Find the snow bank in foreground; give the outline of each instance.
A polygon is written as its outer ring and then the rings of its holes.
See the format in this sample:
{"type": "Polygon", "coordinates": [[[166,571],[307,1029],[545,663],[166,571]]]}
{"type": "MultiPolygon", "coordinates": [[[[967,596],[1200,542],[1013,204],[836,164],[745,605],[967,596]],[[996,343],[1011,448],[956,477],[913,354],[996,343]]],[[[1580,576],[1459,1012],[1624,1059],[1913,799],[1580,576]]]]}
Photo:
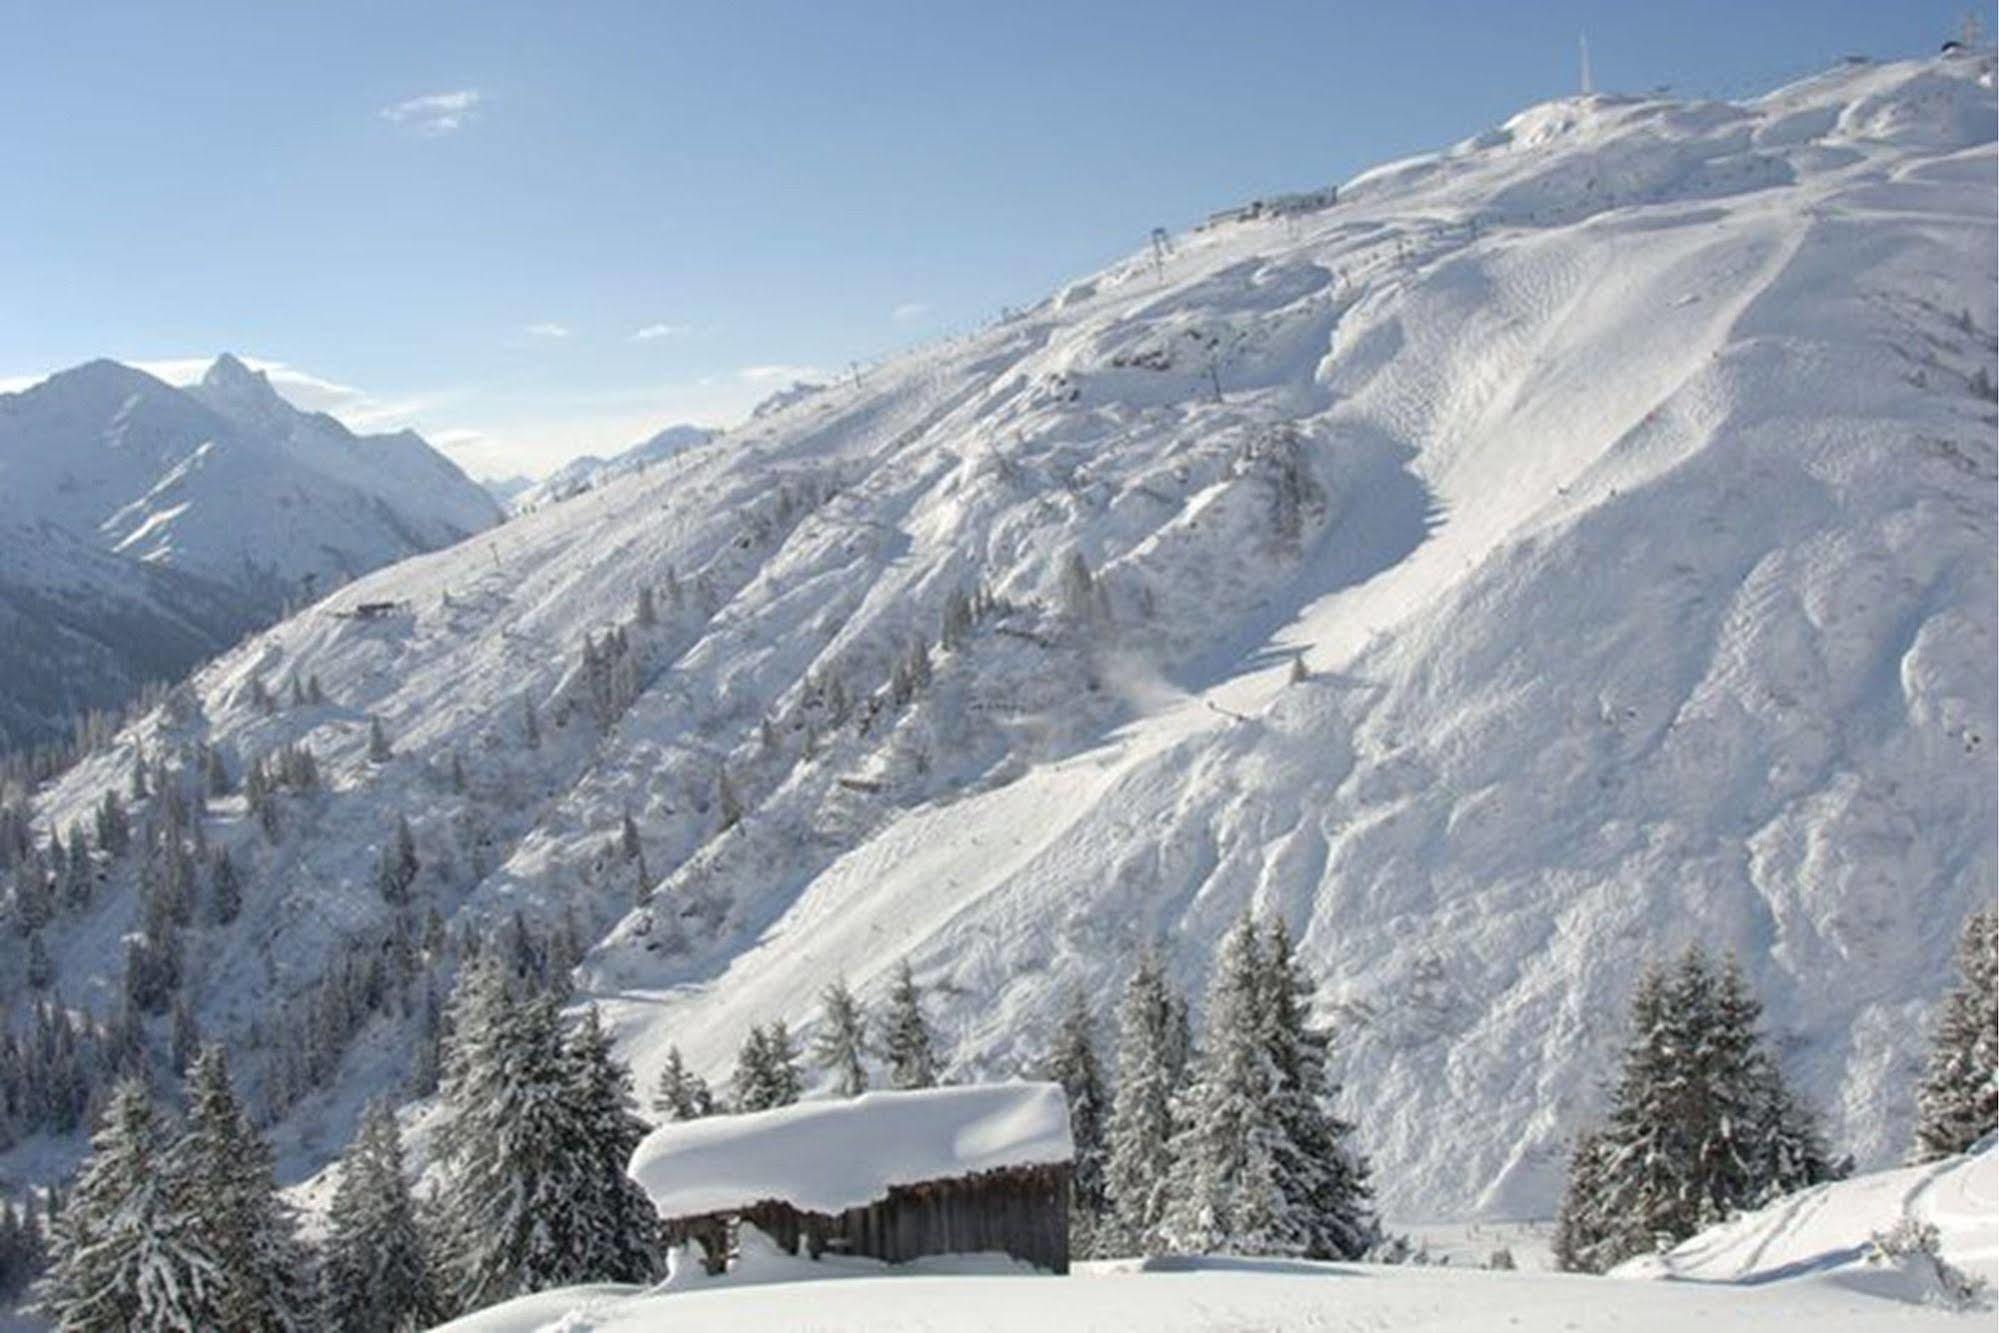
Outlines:
{"type": "Polygon", "coordinates": [[[453,1333],[632,1333],[759,1329],[866,1330],[870,1333],[1091,1330],[1096,1333],[1220,1333],[1248,1328],[1345,1330],[1422,1328],[1427,1333],[1485,1333],[1496,1328],[1671,1333],[1799,1328],[1816,1333],[1875,1333],[1968,1327],[1961,1316],[1813,1282],[1759,1286],[1624,1282],[1577,1276],[1216,1258],[1176,1261],[1170,1271],[1134,1264],[1083,1265],[1071,1276],[939,1276],[933,1273],[713,1288],[619,1299],[598,1288],[543,1293],[472,1315],[446,1327],[453,1333]]]}
{"type": "Polygon", "coordinates": [[[1999,1284],[1999,1151],[1988,1141],[1983,1150],[1931,1164],[1869,1174],[1805,1190],[1693,1237],[1665,1255],[1633,1260],[1614,1271],[1618,1277],[1661,1277],[1710,1282],[1763,1283],[1807,1275],[1857,1272],[1868,1263],[1871,1237],[1892,1231],[1906,1218],[1936,1228],[1940,1256],[1950,1265],[1991,1285],[1999,1284]]]}
{"type": "Polygon", "coordinates": [[[720,1116],[661,1126],[638,1145],[629,1170],[664,1217],[685,1216],[741,1207],[779,1198],[807,1211],[834,1213],[879,1199],[892,1187],[1008,1167],[1067,1162],[1074,1153],[1062,1088],[1053,1083],[1017,1083],[869,1093],[853,1099],[806,1103],[748,1115],[720,1116]]]}

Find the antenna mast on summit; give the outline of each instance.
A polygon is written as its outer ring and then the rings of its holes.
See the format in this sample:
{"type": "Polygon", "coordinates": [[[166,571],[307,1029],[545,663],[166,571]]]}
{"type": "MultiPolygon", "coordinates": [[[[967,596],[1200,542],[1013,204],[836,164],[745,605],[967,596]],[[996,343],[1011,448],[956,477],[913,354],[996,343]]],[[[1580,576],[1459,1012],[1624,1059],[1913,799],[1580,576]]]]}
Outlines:
{"type": "Polygon", "coordinates": [[[1579,34],[1580,78],[1580,91],[1582,95],[1589,96],[1594,92],[1588,43],[1586,34],[1579,34]]]}

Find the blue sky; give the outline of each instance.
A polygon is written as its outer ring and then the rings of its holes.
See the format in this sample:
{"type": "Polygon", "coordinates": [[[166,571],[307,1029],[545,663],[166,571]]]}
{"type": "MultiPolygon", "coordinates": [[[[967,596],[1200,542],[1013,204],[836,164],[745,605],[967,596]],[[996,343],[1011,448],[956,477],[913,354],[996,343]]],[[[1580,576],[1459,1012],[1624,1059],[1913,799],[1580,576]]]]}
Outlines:
{"type": "Polygon", "coordinates": [[[1378,161],[1450,143],[1575,86],[1577,33],[1588,32],[1599,88],[1746,96],[1854,53],[1893,56],[1932,52],[1965,9],[1939,0],[1538,3],[1071,3],[841,0],[837,3],[58,3],[0,3],[0,388],[102,354],[181,374],[222,348],[281,365],[280,387],[367,426],[417,424],[477,475],[544,469],[579,451],[617,449],[672,421],[724,422],[807,368],[836,369],[981,320],[1139,247],[1153,225],[1177,227],[1256,193],[1336,182],[1378,161]]]}

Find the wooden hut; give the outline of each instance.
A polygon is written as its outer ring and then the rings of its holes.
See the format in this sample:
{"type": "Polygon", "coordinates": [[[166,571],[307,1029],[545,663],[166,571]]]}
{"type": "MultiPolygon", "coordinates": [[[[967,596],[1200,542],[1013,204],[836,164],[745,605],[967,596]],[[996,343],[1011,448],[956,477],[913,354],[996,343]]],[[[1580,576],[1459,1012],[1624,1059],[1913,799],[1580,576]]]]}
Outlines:
{"type": "Polygon", "coordinates": [[[673,1123],[656,1129],[636,1150],[630,1171],[665,1219],[670,1243],[698,1242],[709,1272],[725,1271],[733,1234],[743,1224],[754,1225],[785,1253],[851,1255],[897,1264],[929,1255],[1002,1253],[1056,1273],[1068,1272],[1072,1146],[1065,1094],[1053,1083],[1013,1083],[865,1094],[859,1098],[805,1103],[752,1114],[673,1123]]]}

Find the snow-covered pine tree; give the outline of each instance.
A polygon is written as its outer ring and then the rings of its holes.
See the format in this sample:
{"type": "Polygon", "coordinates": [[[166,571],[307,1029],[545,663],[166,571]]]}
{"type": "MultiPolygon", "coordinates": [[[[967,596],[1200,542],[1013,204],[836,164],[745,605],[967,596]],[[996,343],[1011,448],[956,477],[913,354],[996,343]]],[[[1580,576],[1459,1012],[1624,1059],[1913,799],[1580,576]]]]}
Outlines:
{"type": "Polygon", "coordinates": [[[625,1170],[647,1127],[634,1112],[630,1072],[615,1060],[596,1005],[591,1005],[571,1028],[563,1048],[571,1138],[564,1149],[575,1161],[580,1188],[570,1204],[576,1266],[592,1280],[638,1283],[655,1279],[664,1250],[658,1218],[650,1200],[625,1170]]]}
{"type": "Polygon", "coordinates": [[[1763,1128],[1766,1100],[1782,1080],[1762,1051],[1758,1029],[1761,1009],[1732,955],[1717,969],[1697,946],[1684,953],[1672,984],[1670,1002],[1682,1027],[1683,1036],[1682,1102],[1676,1111],[1691,1148],[1689,1204],[1695,1229],[1714,1224],[1762,1194],[1763,1148],[1757,1136],[1763,1128]]]}
{"type": "Polygon", "coordinates": [[[130,846],[130,822],[123,803],[115,787],[106,790],[95,815],[97,842],[106,855],[115,859],[123,856],[130,846]]]}
{"type": "Polygon", "coordinates": [[[921,996],[907,959],[899,963],[883,1021],[879,1049],[888,1066],[890,1086],[901,1091],[935,1086],[937,1073],[933,1036],[921,1009],[921,996]]]}
{"type": "MultiPolygon", "coordinates": [[[[1066,1094],[1075,1153],[1073,1167],[1073,1206],[1086,1231],[1092,1231],[1105,1209],[1105,1123],[1110,1107],[1095,1049],[1094,1020],[1080,986],[1071,985],[1068,1002],[1050,1048],[1038,1072],[1042,1078],[1061,1084],[1066,1094]]],[[[1086,1253],[1093,1249],[1086,1234],[1080,1247],[1086,1253]]]]}
{"type": "Polygon", "coordinates": [[[1265,959],[1254,917],[1246,913],[1221,943],[1208,993],[1203,1044],[1172,1145],[1175,1161],[1172,1194],[1162,1232],[1173,1248],[1200,1253],[1223,1251],[1246,1254],[1295,1255],[1304,1253],[1312,1237],[1311,1221],[1300,1200],[1287,1196],[1283,1160],[1289,1139],[1279,1114],[1283,1078],[1271,1057],[1267,1037],[1265,959]]]}
{"type": "Polygon", "coordinates": [[[1108,1211],[1096,1237],[1096,1252],[1103,1255],[1155,1252],[1163,1244],[1161,1228],[1169,1198],[1172,1164],[1173,1105],[1182,1092],[1173,1057],[1177,1005],[1157,951],[1148,945],[1125,988],[1119,1007],[1115,1091],[1108,1124],[1105,1183],[1108,1211]]]}
{"type": "Polygon", "coordinates": [[[47,951],[40,931],[36,930],[28,936],[28,949],[25,969],[27,985],[34,991],[47,991],[56,981],[56,971],[54,963],[47,951]]]}
{"type": "Polygon", "coordinates": [[[706,1082],[686,1067],[677,1045],[669,1048],[665,1064],[655,1085],[655,1093],[651,1104],[654,1112],[671,1121],[693,1120],[713,1114],[715,1108],[712,1094],[706,1082]]]}
{"type": "Polygon", "coordinates": [[[1304,1257],[1318,1259],[1357,1259],[1379,1239],[1379,1227],[1372,1210],[1368,1163],[1351,1147],[1352,1126],[1334,1115],[1329,1104],[1338,1091],[1329,1081],[1326,1063],[1332,1035],[1310,1023],[1309,1012],[1316,985],[1296,956],[1283,921],[1274,919],[1265,934],[1263,1007],[1267,1050],[1280,1078],[1275,1109],[1285,1137],[1277,1165],[1284,1192],[1298,1210],[1307,1235],[1304,1257]]]}
{"type": "Polygon", "coordinates": [[[184,1182],[191,1206],[191,1229],[201,1247],[216,1259],[219,1281],[212,1298],[213,1327],[253,1333],[287,1333],[310,1324],[311,1304],[306,1250],[299,1240],[294,1212],[276,1191],[271,1148],[250,1125],[232,1085],[222,1047],[211,1044],[200,1051],[187,1071],[188,1107],[184,1129],[170,1150],[170,1173],[184,1182]]]}
{"type": "Polygon", "coordinates": [[[404,1168],[402,1141],[392,1106],[385,1098],[369,1104],[339,1167],[338,1180],[329,1209],[320,1265],[320,1321],[328,1333],[413,1333],[443,1318],[430,1267],[428,1242],[404,1168]]]}
{"type": "Polygon", "coordinates": [[[1652,962],[1643,969],[1634,989],[1620,1071],[1610,1093],[1609,1109],[1603,1127],[1590,1136],[1594,1147],[1586,1158],[1578,1152],[1571,1169],[1587,1168],[1587,1176],[1572,1175],[1566,1212],[1572,1219],[1567,1246],[1580,1271],[1602,1272],[1631,1255],[1648,1252],[1681,1234],[1689,1213],[1682,1200],[1690,1185],[1691,1146],[1678,1115],[1679,1076],[1688,1043],[1673,1011],[1670,981],[1664,967],[1652,962]]]}
{"type": "Polygon", "coordinates": [[[828,984],[822,993],[820,1022],[812,1042],[811,1053],[814,1064],[834,1075],[836,1092],[843,1097],[855,1097],[866,1091],[870,1083],[865,1062],[869,1052],[865,1010],[841,977],[828,984]]]}
{"type": "Polygon", "coordinates": [[[410,900],[410,890],[420,869],[420,863],[415,849],[413,833],[406,816],[399,813],[390,838],[383,846],[378,861],[376,877],[378,891],[384,900],[394,906],[407,906],[410,900]]]}
{"type": "Polygon", "coordinates": [[[1587,1271],[1602,1271],[1627,1258],[1668,1246],[1739,1210],[1836,1174],[1811,1113],[1793,1096],[1759,1033],[1760,1006],[1732,957],[1717,969],[1698,946],[1691,946],[1670,972],[1655,964],[1644,969],[1633,995],[1629,1034],[1604,1125],[1586,1138],[1574,1157],[1564,1210],[1561,1261],[1587,1271]]]}
{"type": "Polygon", "coordinates": [[[242,905],[242,884],[227,848],[216,849],[210,868],[210,900],[209,917],[215,924],[226,925],[234,921],[240,913],[242,905]]]}
{"type": "Polygon", "coordinates": [[[478,1132],[477,1109],[497,1094],[503,1076],[503,1031],[513,1008],[503,964],[494,951],[487,948],[463,963],[443,1015],[446,1035],[440,1051],[439,1092],[445,1113],[436,1132],[439,1155],[446,1160],[473,1152],[475,1145],[467,1140],[478,1132]]]}
{"type": "Polygon", "coordinates": [[[1999,1126],[1999,913],[1989,908],[1973,914],[1964,925],[1957,954],[1959,981],[1945,998],[1935,1020],[1926,1071],[1917,1093],[1918,1110],[1913,1160],[1924,1163],[1960,1153],[1999,1126]]]}
{"type": "Polygon", "coordinates": [[[171,1012],[170,1047],[170,1059],[175,1072],[186,1076],[200,1052],[201,1044],[199,1028],[184,994],[175,997],[171,1012]]]}
{"type": "Polygon", "coordinates": [[[218,1327],[210,1318],[222,1282],[218,1262],[197,1231],[187,1185],[169,1168],[150,1094],[142,1081],[129,1077],[114,1087],[90,1150],[52,1231],[50,1268],[37,1289],[37,1307],[59,1333],[108,1333],[113,1330],[158,1330],[162,1333],[200,1333],[218,1327]]]}
{"type": "Polygon", "coordinates": [[[1563,1197],[1557,1215],[1550,1244],[1558,1269],[1571,1272],[1596,1272],[1602,1267],[1597,1252],[1610,1230],[1599,1210],[1605,1156],[1601,1139],[1596,1130],[1587,1130],[1579,1135],[1571,1151],[1563,1197]]]}
{"type": "Polygon", "coordinates": [[[450,1284],[460,1309],[474,1309],[532,1291],[584,1280],[578,1264],[575,1208],[589,1175],[572,1150],[574,1138],[565,1091],[566,1070],[556,1005],[548,996],[504,1003],[476,1050],[452,1056],[445,1091],[449,1152],[442,1210],[450,1225],[443,1244],[450,1284]]]}
{"type": "Polygon", "coordinates": [[[369,721],[367,756],[370,762],[378,764],[388,762],[393,756],[393,751],[380,718],[372,715],[369,721]]]}
{"type": "Polygon", "coordinates": [[[780,1020],[767,1027],[758,1025],[752,1027],[741,1049],[737,1068],[732,1078],[732,1106],[736,1113],[753,1112],[795,1103],[802,1092],[802,1078],[796,1064],[797,1053],[784,1022],[780,1020]]]}

